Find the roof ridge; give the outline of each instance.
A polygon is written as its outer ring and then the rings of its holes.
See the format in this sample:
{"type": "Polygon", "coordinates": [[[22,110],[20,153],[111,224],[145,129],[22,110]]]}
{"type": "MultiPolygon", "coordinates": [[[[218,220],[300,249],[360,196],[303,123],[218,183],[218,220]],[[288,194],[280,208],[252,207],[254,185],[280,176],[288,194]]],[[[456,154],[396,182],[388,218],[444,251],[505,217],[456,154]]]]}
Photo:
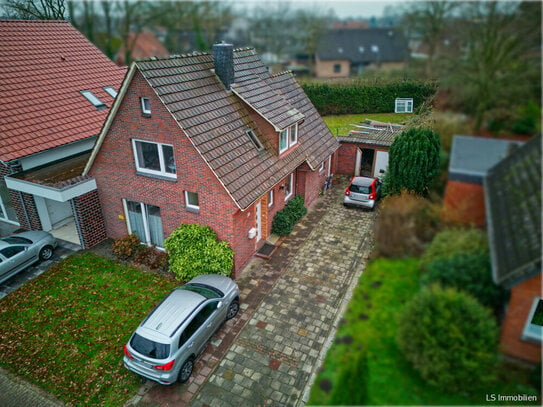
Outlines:
{"type": "Polygon", "coordinates": [[[292,70],[284,70],[286,71],[281,71],[277,73],[270,76],[270,78],[272,78],[277,77],[281,75],[285,75],[290,74],[292,76],[294,76],[294,74],[292,70]]]}

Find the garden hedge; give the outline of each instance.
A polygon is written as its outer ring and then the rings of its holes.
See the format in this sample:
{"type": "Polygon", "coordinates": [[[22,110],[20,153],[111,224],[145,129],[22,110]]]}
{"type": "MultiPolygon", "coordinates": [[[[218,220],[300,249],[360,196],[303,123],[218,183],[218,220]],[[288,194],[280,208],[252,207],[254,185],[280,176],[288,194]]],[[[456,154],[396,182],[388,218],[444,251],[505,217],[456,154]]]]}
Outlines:
{"type": "Polygon", "coordinates": [[[371,82],[357,81],[346,83],[320,83],[314,82],[302,84],[302,88],[317,110],[322,115],[338,115],[368,113],[394,113],[396,98],[413,98],[414,108],[416,109],[433,96],[437,90],[437,84],[433,82],[403,80],[391,82],[371,82]]]}

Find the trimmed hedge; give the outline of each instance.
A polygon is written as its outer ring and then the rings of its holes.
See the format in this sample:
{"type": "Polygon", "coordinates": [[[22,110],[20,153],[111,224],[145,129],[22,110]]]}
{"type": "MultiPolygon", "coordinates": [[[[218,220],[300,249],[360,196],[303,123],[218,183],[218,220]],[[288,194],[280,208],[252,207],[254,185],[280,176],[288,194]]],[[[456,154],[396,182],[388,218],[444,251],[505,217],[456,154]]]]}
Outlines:
{"type": "Polygon", "coordinates": [[[276,213],[272,222],[272,233],[276,234],[279,236],[284,236],[290,234],[297,222],[307,213],[307,209],[304,205],[304,200],[302,196],[298,195],[289,201],[284,208],[276,213]]]}
{"type": "Polygon", "coordinates": [[[418,108],[437,92],[437,83],[433,82],[411,81],[404,80],[384,83],[357,81],[346,83],[329,84],[325,83],[302,83],[302,88],[317,110],[320,115],[338,115],[368,113],[389,113],[394,112],[396,98],[413,98],[414,108],[418,108]]]}

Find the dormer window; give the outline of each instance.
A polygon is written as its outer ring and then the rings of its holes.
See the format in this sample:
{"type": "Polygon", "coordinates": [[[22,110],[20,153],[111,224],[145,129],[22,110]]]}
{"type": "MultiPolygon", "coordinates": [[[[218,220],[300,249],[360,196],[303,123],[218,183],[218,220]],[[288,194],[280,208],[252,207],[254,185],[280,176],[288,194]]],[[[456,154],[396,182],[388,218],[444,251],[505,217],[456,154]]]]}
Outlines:
{"type": "Polygon", "coordinates": [[[297,123],[284,130],[279,133],[279,152],[280,154],[286,151],[291,147],[297,144],[298,136],[298,125],[297,123]]]}
{"type": "Polygon", "coordinates": [[[85,90],[86,91],[81,91],[81,94],[94,106],[99,110],[106,108],[106,106],[98,97],[94,95],[91,91],[85,90]]]}
{"type": "Polygon", "coordinates": [[[142,113],[145,115],[151,115],[151,110],[150,101],[149,99],[145,97],[141,97],[141,105],[142,113]]]}
{"type": "Polygon", "coordinates": [[[246,133],[249,138],[256,149],[259,151],[263,150],[264,148],[262,144],[256,135],[253,131],[254,130],[247,130],[246,133]]]}
{"type": "Polygon", "coordinates": [[[118,93],[114,88],[110,86],[105,86],[107,87],[103,87],[104,91],[106,91],[112,98],[116,98],[116,97],[118,93]]]}

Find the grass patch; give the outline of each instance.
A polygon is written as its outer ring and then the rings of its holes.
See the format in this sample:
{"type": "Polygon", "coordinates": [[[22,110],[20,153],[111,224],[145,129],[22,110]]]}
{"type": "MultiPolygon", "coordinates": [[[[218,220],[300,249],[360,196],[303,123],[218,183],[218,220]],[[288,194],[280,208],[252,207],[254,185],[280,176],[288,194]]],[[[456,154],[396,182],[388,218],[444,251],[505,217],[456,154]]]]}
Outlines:
{"type": "Polygon", "coordinates": [[[375,113],[377,114],[367,114],[345,115],[324,116],[323,119],[327,126],[334,136],[346,136],[350,130],[355,130],[358,129],[351,124],[359,124],[365,120],[368,119],[385,122],[404,124],[413,115],[410,114],[382,113],[384,114],[375,113]]]}
{"type": "Polygon", "coordinates": [[[101,405],[114,406],[121,405],[136,392],[140,384],[139,379],[122,366],[122,348],[133,331],[152,308],[172,289],[180,283],[89,253],[75,254],[53,266],[44,274],[26,284],[0,301],[0,363],[4,368],[52,393],[65,403],[75,405],[101,405]]]}
{"type": "MultiPolygon", "coordinates": [[[[369,264],[360,279],[343,321],[338,330],[335,341],[330,349],[312,388],[308,405],[328,405],[335,386],[342,386],[342,383],[337,383],[338,373],[347,360],[353,359],[359,350],[365,348],[367,352],[368,373],[366,386],[367,390],[366,405],[479,405],[486,404],[486,394],[537,394],[535,388],[529,386],[520,375],[501,375],[491,388],[483,394],[474,394],[470,395],[463,393],[448,394],[426,384],[404,359],[396,343],[397,319],[404,306],[419,290],[418,260],[414,259],[391,260],[385,259],[377,259],[369,264]]],[[[509,366],[500,366],[498,372],[511,371],[509,366]]],[[[537,405],[537,403],[512,403],[519,405],[537,405]]],[[[505,401],[501,404],[513,404],[505,401]]]]}

